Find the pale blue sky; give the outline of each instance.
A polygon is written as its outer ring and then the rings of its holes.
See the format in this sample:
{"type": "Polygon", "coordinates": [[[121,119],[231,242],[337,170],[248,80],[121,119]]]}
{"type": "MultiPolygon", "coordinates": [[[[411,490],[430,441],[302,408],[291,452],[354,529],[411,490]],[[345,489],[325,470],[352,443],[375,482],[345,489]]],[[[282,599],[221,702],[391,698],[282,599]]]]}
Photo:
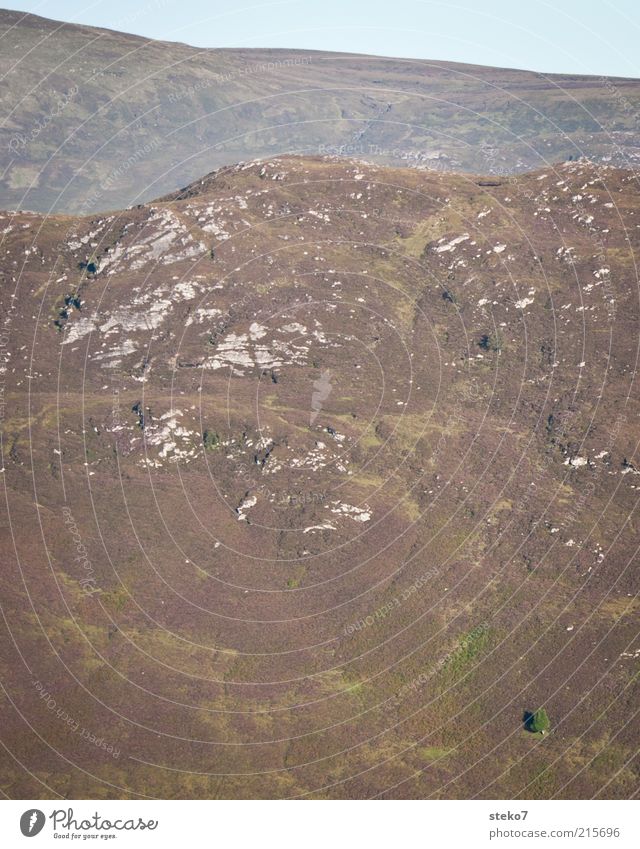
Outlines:
{"type": "Polygon", "coordinates": [[[544,72],[586,73],[640,77],[640,0],[462,0],[435,2],[427,0],[140,0],[37,0],[11,3],[11,7],[47,17],[123,30],[152,38],[180,41],[203,47],[291,47],[354,52],[524,68],[544,72]]]}

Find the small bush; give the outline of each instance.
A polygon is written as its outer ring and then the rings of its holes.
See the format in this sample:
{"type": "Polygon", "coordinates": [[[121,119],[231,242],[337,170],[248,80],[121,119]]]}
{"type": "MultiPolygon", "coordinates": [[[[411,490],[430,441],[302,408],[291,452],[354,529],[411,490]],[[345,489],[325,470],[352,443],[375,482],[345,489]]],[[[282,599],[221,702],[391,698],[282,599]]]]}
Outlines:
{"type": "Polygon", "coordinates": [[[67,295],[64,299],[64,304],[68,307],[70,306],[77,310],[81,310],[81,301],[77,295],[67,295]]]}
{"type": "Polygon", "coordinates": [[[205,430],[203,434],[203,443],[205,450],[210,451],[216,449],[219,445],[220,441],[219,436],[215,431],[209,430],[205,430]]]}
{"type": "Polygon", "coordinates": [[[533,733],[539,733],[543,734],[550,729],[550,721],[545,708],[541,708],[527,715],[526,723],[527,729],[533,733]]]}
{"type": "Polygon", "coordinates": [[[498,352],[502,351],[503,343],[502,335],[498,332],[491,334],[483,334],[478,344],[480,348],[486,351],[498,352]]]}

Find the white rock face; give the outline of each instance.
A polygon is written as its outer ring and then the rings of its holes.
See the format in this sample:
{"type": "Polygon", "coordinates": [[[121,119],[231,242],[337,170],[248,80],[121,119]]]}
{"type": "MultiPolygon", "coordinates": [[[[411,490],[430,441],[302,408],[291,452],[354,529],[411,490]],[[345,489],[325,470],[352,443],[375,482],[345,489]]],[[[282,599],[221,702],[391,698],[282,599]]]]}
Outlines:
{"type": "Polygon", "coordinates": [[[236,511],[238,514],[238,521],[247,521],[246,511],[252,508],[257,502],[257,497],[253,495],[244,498],[239,506],[236,511]]]}
{"type": "Polygon", "coordinates": [[[336,530],[335,526],[334,526],[327,522],[323,524],[311,526],[304,529],[302,534],[306,534],[316,530],[336,530]]]}
{"type": "Polygon", "coordinates": [[[470,239],[469,234],[463,234],[442,245],[438,245],[435,249],[435,253],[443,253],[452,251],[457,245],[461,243],[470,239]]]}
{"type": "Polygon", "coordinates": [[[526,297],[515,302],[516,309],[525,309],[529,305],[535,303],[533,298],[526,297]]]}
{"type": "Polygon", "coordinates": [[[198,456],[201,447],[198,432],[181,424],[179,420],[186,416],[183,410],[172,408],[155,420],[146,424],[144,432],[144,442],[148,455],[142,463],[143,466],[160,468],[164,462],[189,462],[198,456]]]}
{"type": "Polygon", "coordinates": [[[577,468],[585,466],[588,464],[588,459],[585,457],[577,456],[572,458],[568,458],[563,465],[568,465],[572,467],[577,468]]]}
{"type": "Polygon", "coordinates": [[[371,518],[371,513],[369,508],[361,508],[338,501],[334,501],[330,509],[332,513],[345,515],[354,520],[363,523],[369,521],[371,518]]]}

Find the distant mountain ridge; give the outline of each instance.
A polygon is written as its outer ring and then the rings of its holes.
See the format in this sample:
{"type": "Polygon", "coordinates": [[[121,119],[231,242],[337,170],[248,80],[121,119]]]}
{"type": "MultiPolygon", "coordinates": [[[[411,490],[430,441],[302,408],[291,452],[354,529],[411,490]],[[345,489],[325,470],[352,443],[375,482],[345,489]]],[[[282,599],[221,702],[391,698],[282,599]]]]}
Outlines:
{"type": "Polygon", "coordinates": [[[339,154],[383,163],[485,174],[522,172],[583,155],[625,168],[640,160],[639,133],[635,116],[640,110],[640,80],[558,75],[459,64],[314,51],[262,49],[201,49],[4,10],[0,12],[0,66],[3,82],[0,140],[0,208],[87,214],[143,202],[181,187],[216,168],[239,161],[288,153],[339,154]]]}
{"type": "Polygon", "coordinates": [[[580,161],[522,176],[492,179],[382,167],[333,158],[279,157],[220,170],[169,198],[95,218],[0,213],[4,259],[0,269],[1,467],[0,550],[3,628],[0,650],[4,708],[0,768],[5,795],[12,798],[467,798],[627,798],[638,789],[637,728],[629,719],[638,703],[638,419],[638,193],[632,172],[580,161]],[[553,727],[543,741],[524,726],[525,713],[544,705],[553,727]],[[45,704],[43,694],[77,722],[77,731],[45,704]]]}

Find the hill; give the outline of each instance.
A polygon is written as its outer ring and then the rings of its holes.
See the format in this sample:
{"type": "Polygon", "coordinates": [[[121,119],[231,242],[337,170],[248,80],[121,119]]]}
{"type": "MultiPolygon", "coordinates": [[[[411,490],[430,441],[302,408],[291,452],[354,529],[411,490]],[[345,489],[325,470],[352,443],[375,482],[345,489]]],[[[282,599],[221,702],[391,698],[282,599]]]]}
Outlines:
{"type": "Polygon", "coordinates": [[[636,737],[631,720],[637,701],[638,392],[637,194],[631,173],[582,161],[527,175],[487,178],[386,168],[333,158],[284,157],[222,170],[158,201],[106,216],[4,215],[2,289],[2,563],[3,791],[8,797],[403,798],[627,798],[637,787],[636,737]],[[527,730],[525,715],[544,706],[552,726],[544,738],[527,730]]]}

